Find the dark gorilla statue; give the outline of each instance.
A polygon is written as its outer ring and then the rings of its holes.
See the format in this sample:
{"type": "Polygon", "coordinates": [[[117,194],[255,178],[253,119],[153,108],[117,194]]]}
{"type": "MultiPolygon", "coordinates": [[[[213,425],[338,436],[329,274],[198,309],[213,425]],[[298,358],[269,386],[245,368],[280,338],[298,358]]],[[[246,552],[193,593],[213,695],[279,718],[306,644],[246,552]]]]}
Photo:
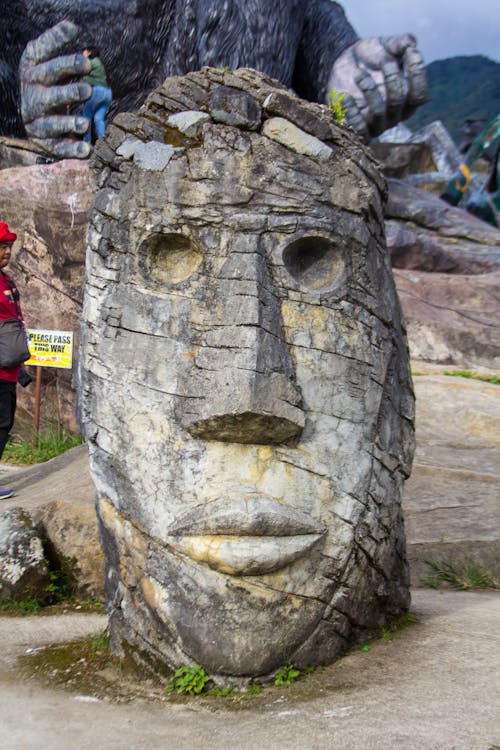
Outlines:
{"type": "Polygon", "coordinates": [[[408,116],[425,98],[425,69],[414,38],[408,34],[396,37],[359,40],[338,3],[325,0],[142,0],[9,0],[3,16],[7,35],[0,53],[0,93],[2,97],[0,133],[32,137],[49,152],[59,156],[87,156],[89,146],[74,138],[86,131],[87,120],[65,112],[65,105],[83,101],[90,96],[90,88],[77,79],[89,69],[81,50],[90,43],[98,47],[110,80],[114,101],[110,116],[119,111],[137,109],[148,94],[168,76],[187,73],[205,66],[251,67],[264,71],[309,100],[324,101],[331,86],[346,93],[349,122],[367,139],[408,116]]]}

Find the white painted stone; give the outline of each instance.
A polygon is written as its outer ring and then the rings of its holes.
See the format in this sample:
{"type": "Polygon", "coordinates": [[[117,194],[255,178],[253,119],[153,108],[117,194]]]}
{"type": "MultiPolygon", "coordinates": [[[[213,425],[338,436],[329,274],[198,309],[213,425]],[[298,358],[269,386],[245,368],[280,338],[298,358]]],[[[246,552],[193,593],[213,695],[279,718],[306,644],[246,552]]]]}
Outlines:
{"type": "Polygon", "coordinates": [[[262,130],[262,134],[298,153],[324,160],[328,159],[333,152],[332,148],[325,144],[317,138],[305,132],[292,123],[285,119],[280,117],[274,117],[265,121],[262,130]]]}
{"type": "Polygon", "coordinates": [[[186,111],[170,115],[167,120],[167,125],[176,128],[188,137],[197,137],[201,132],[203,124],[211,119],[207,113],[199,111],[186,111]]]}

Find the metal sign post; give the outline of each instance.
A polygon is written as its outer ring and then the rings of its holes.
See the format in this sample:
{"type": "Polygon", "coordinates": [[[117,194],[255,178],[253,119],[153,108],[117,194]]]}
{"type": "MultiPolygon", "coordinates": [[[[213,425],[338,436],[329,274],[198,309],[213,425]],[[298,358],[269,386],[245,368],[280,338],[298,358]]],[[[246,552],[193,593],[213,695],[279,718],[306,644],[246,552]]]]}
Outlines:
{"type": "Polygon", "coordinates": [[[43,367],[50,367],[72,369],[73,347],[73,331],[39,330],[27,329],[28,344],[31,356],[24,364],[37,367],[35,386],[34,425],[34,447],[38,446],[40,423],[42,376],[43,367]]]}

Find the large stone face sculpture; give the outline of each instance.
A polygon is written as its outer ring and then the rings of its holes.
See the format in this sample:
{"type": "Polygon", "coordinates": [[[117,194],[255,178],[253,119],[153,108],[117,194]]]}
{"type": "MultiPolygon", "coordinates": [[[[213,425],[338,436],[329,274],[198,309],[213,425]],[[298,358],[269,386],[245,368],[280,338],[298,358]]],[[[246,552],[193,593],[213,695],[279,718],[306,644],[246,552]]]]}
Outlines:
{"type": "Polygon", "coordinates": [[[410,469],[413,447],[413,400],[406,343],[383,234],[382,197],[384,186],[373,162],[355,136],[337,124],[326,107],[301,101],[278,84],[248,69],[232,73],[206,69],[167,81],[151,95],[137,115],[120,114],[94,152],[98,189],[90,223],[80,373],[80,419],[88,438],[107,568],[108,600],[113,647],[118,652],[129,644],[136,655],[171,666],[199,662],[217,679],[268,675],[288,659],[299,665],[329,662],[359,635],[400,615],[410,604],[399,493],[410,469]]]}

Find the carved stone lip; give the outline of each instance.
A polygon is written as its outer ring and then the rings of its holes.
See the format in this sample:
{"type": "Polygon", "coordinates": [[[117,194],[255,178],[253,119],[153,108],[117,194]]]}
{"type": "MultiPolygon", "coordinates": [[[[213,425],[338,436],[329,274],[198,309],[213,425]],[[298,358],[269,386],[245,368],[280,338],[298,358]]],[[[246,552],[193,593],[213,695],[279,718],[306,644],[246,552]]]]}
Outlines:
{"type": "Polygon", "coordinates": [[[202,534],[217,535],[262,536],[282,536],[316,534],[323,534],[326,530],[325,526],[304,513],[267,496],[249,494],[229,499],[224,497],[194,507],[174,520],[167,532],[172,535],[198,535],[202,534]]]}
{"type": "Polygon", "coordinates": [[[309,516],[271,498],[263,496],[249,496],[230,499],[223,498],[195,507],[175,520],[169,530],[168,544],[172,548],[220,572],[235,576],[261,575],[274,572],[302,557],[317,544],[326,532],[326,528],[309,516]]]}

